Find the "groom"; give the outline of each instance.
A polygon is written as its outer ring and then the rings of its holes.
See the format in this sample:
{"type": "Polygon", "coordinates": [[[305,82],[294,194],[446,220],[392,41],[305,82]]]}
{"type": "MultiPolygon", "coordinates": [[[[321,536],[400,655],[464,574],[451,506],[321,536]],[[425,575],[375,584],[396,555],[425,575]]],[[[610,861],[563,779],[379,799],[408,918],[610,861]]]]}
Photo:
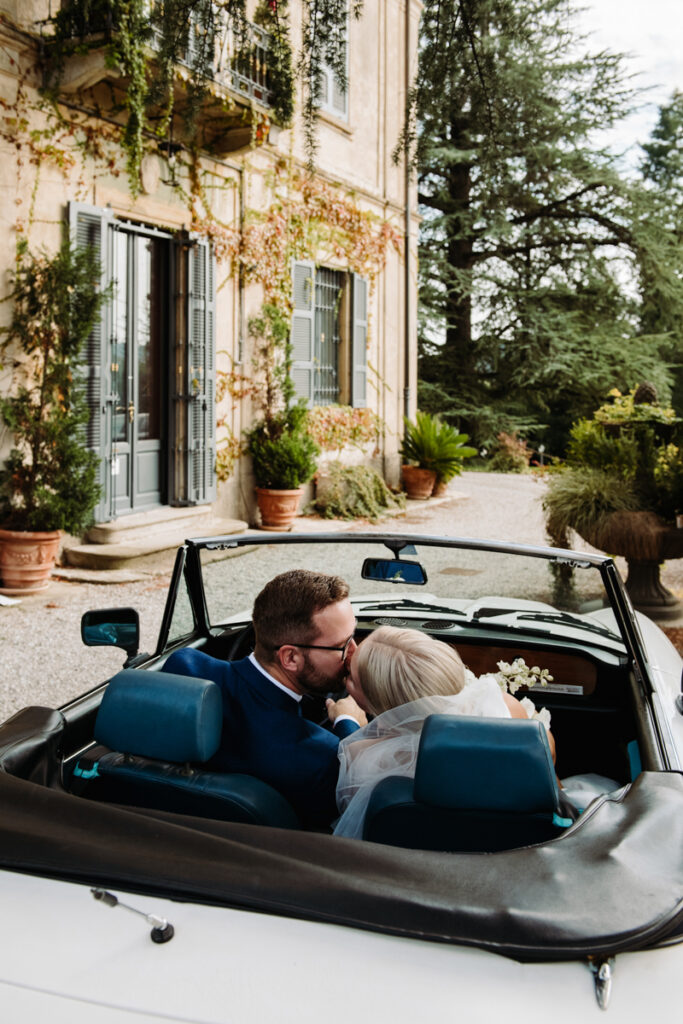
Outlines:
{"type": "Polygon", "coordinates": [[[220,749],[208,766],[215,770],[253,775],[272,785],[289,800],[306,826],[327,826],[337,815],[335,796],[338,769],[337,748],[340,740],[366,723],[365,715],[351,696],[327,705],[332,732],[300,716],[303,695],[320,695],[344,689],[348,660],[356,648],[354,637],[356,621],[348,596],[349,587],[341,577],[293,569],[272,579],[256,598],[252,618],[255,636],[254,653],[238,662],[225,662],[189,648],[175,652],[165,663],[163,671],[212,680],[220,686],[223,700],[223,729],[220,749]]]}

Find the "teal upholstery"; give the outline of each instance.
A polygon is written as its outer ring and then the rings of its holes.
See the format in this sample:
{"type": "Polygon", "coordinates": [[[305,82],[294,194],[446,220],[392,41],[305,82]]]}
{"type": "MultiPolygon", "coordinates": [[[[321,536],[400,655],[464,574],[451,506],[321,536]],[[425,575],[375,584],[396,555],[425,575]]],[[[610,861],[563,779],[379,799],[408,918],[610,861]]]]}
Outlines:
{"type": "Polygon", "coordinates": [[[271,786],[256,778],[241,774],[209,771],[202,765],[218,751],[221,739],[223,707],[219,687],[213,682],[184,676],[131,669],[121,671],[110,681],[98,712],[94,732],[95,741],[102,746],[82,758],[74,770],[74,790],[90,799],[228,821],[298,829],[301,825],[289,802],[271,786]]]}
{"type": "Polygon", "coordinates": [[[222,720],[222,703],[219,688],[210,681],[135,669],[121,670],[110,682],[102,700],[95,724],[95,740],[113,750],[176,762],[206,761],[216,753],[220,743],[222,720]]]}
{"type": "Polygon", "coordinates": [[[383,780],[374,789],[366,813],[363,838],[400,847],[445,851],[490,852],[538,843],[560,836],[571,820],[565,817],[546,732],[540,722],[441,715],[428,716],[422,731],[414,780],[395,776],[383,780]]]}

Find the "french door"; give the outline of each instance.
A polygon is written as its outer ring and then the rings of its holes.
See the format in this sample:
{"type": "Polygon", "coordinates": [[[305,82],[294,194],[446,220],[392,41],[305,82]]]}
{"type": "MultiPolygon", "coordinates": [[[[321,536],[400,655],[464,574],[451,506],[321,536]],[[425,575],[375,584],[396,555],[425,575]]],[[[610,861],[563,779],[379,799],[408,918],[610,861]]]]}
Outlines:
{"type": "Polygon", "coordinates": [[[118,227],[113,236],[112,270],[113,288],[110,347],[111,462],[113,513],[119,515],[161,504],[164,498],[163,447],[166,432],[163,413],[166,406],[167,350],[162,341],[168,335],[166,298],[169,292],[169,240],[159,236],[149,236],[118,227]]]}
{"type": "Polygon", "coordinates": [[[95,516],[98,523],[163,504],[186,505],[211,502],[215,497],[215,277],[213,256],[206,240],[149,226],[116,219],[109,210],[75,202],[69,204],[71,236],[75,245],[92,249],[101,267],[100,286],[108,292],[100,320],[92,330],[80,370],[90,414],[83,441],[100,456],[99,475],[101,498],[95,516]]]}

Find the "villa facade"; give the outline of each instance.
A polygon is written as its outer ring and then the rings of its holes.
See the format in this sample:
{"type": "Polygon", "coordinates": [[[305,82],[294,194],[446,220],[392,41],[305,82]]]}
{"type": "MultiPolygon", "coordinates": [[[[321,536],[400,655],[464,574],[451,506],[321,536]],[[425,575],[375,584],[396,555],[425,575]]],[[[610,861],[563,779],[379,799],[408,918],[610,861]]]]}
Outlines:
{"type": "MultiPolygon", "coordinates": [[[[96,521],[105,524],[163,508],[208,506],[218,515],[254,522],[253,484],[248,456],[232,457],[256,413],[249,385],[254,340],[249,326],[277,285],[268,231],[290,231],[287,221],[314,203],[320,230],[309,220],[307,245],[282,249],[290,282],[292,377],[296,392],[310,407],[336,405],[373,410],[380,428],[372,443],[345,456],[374,465],[392,485],[399,483],[403,415],[414,411],[416,384],[416,192],[402,162],[392,160],[404,116],[407,85],[414,70],[420,3],[415,0],[366,1],[362,20],[347,23],[348,89],[342,91],[330,73],[319,108],[314,171],[311,177],[299,111],[288,129],[278,126],[272,114],[268,80],[269,35],[253,24],[248,63],[238,61],[227,29],[208,95],[201,110],[199,136],[189,145],[178,113],[163,138],[145,137],[137,196],[131,186],[120,141],[126,81],[98,41],[96,24],[84,50],[66,57],[55,105],[44,96],[44,54],[50,38],[54,0],[0,0],[0,216],[3,225],[5,294],[9,294],[17,242],[54,251],[66,224],[74,242],[96,250],[108,296],[100,326],[92,335],[83,368],[90,412],[86,443],[99,454],[101,495],[96,521]],[[329,230],[334,208],[341,221],[356,218],[369,253],[353,252],[353,227],[329,230]]],[[[301,0],[291,0],[291,40],[300,37],[301,0]]],[[[12,386],[9,359],[0,372],[0,389],[12,386]]],[[[0,458],[12,441],[6,428],[0,428],[0,458]]],[[[182,108],[182,68],[178,76],[176,110],[182,108]]]]}

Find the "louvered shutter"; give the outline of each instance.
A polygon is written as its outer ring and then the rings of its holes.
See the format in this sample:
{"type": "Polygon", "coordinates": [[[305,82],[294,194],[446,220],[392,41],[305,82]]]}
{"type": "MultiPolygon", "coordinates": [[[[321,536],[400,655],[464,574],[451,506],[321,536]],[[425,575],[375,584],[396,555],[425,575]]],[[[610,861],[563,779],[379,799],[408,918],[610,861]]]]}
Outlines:
{"type": "Polygon", "coordinates": [[[368,282],[357,274],[352,274],[352,372],[351,403],[353,407],[364,408],[367,404],[367,341],[368,319],[368,282]]]}
{"type": "MultiPolygon", "coordinates": [[[[101,489],[101,497],[95,512],[96,521],[110,519],[112,494],[110,473],[111,467],[111,432],[109,392],[108,342],[109,304],[104,302],[99,320],[91,331],[79,369],[90,414],[84,433],[84,443],[100,456],[98,481],[101,489]]],[[[79,248],[91,248],[100,262],[101,272],[101,289],[107,288],[111,281],[110,225],[112,221],[111,212],[86,204],[70,202],[68,208],[69,228],[71,243],[79,248]]]]}
{"type": "Polygon", "coordinates": [[[292,359],[291,376],[297,398],[304,398],[310,408],[313,402],[315,370],[314,329],[315,299],[315,264],[310,261],[295,261],[292,268],[293,280],[293,311],[291,335],[291,353],[292,359]]]}
{"type": "Polygon", "coordinates": [[[215,275],[214,259],[209,244],[204,240],[194,240],[190,249],[188,263],[188,357],[186,383],[186,392],[188,396],[187,449],[187,465],[188,497],[191,504],[208,502],[214,499],[216,494],[215,457],[215,275]]]}

